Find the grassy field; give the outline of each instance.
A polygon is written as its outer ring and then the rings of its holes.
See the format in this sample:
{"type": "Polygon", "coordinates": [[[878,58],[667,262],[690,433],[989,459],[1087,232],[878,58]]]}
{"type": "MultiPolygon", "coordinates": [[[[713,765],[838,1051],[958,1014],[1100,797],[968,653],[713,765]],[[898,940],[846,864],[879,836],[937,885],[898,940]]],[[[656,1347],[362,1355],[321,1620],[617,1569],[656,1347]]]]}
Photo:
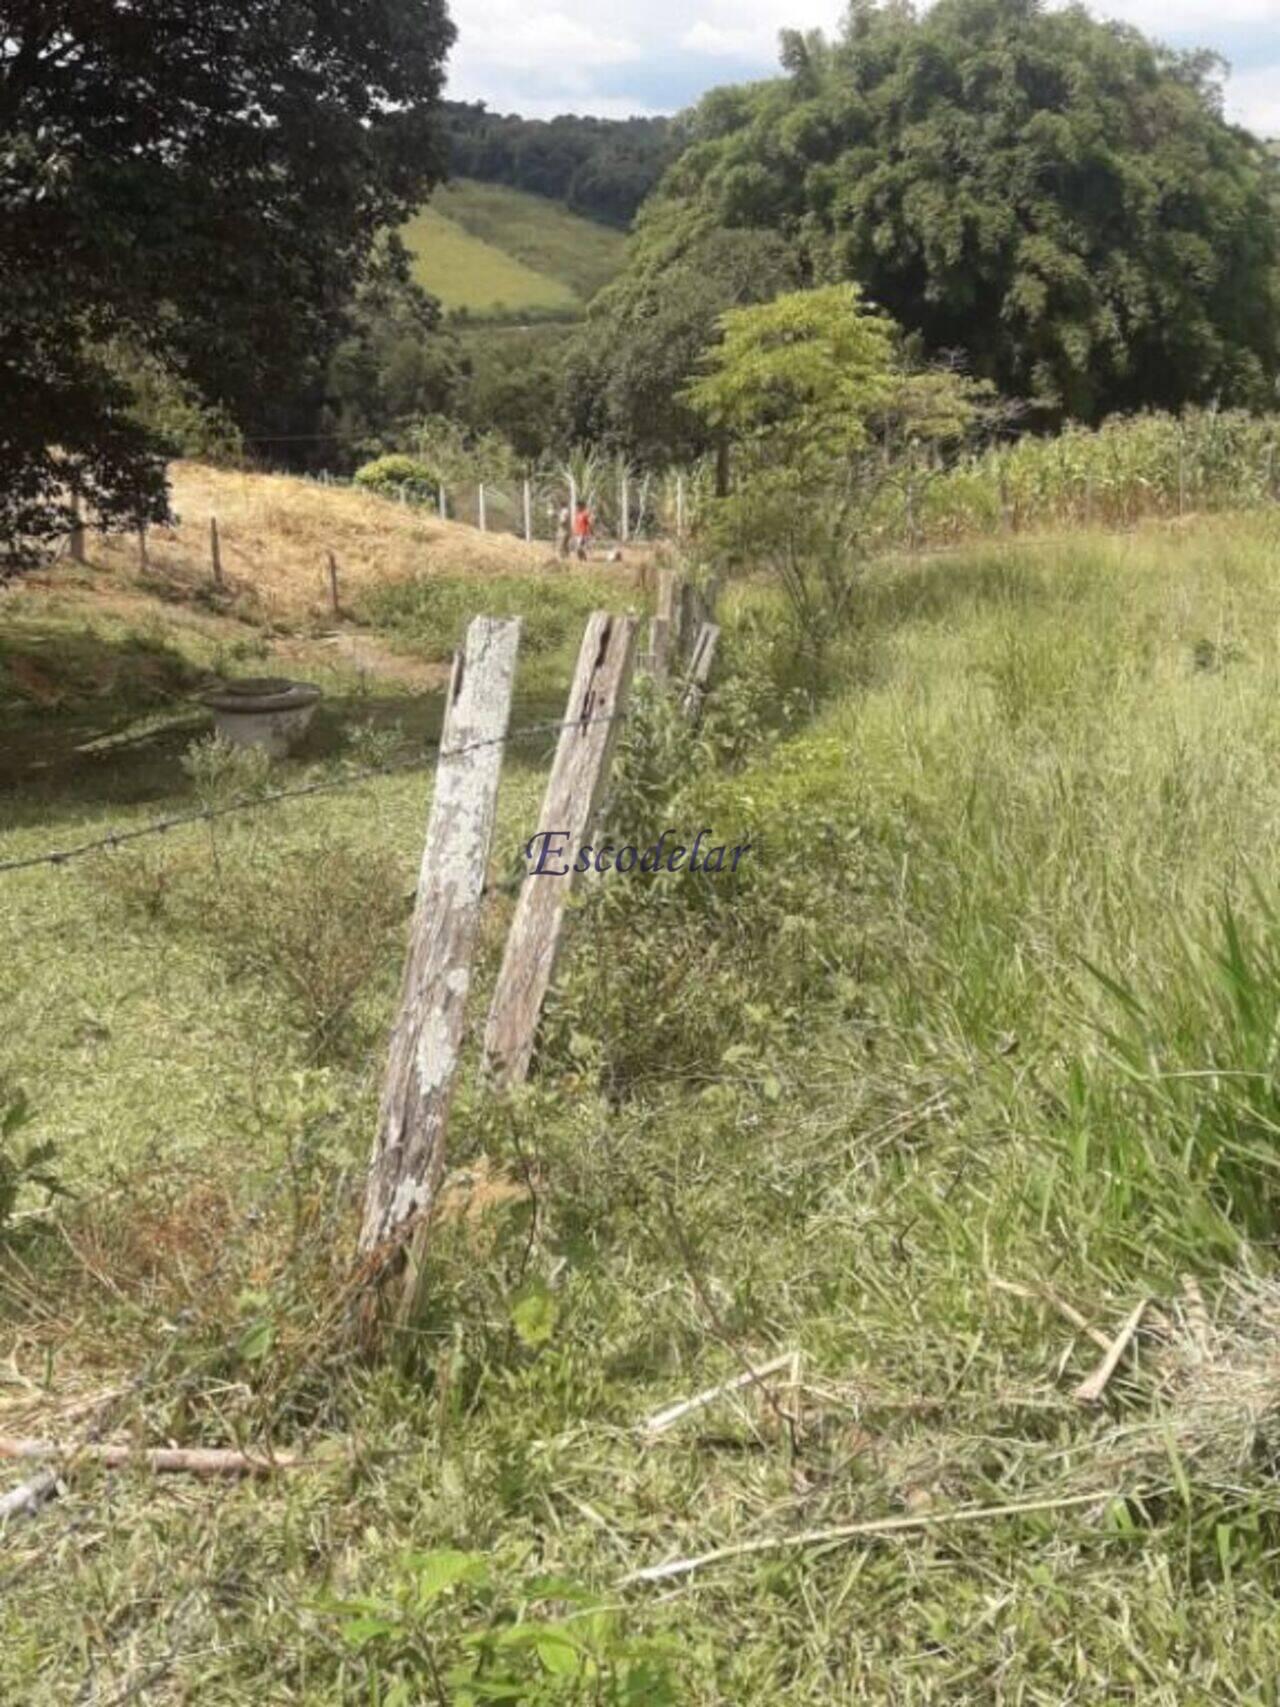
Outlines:
{"type": "Polygon", "coordinates": [[[414,276],[450,310],[465,310],[470,317],[508,319],[520,316],[576,318],[592,295],[612,278],[620,264],[625,237],[615,230],[578,217],[552,201],[502,186],[462,180],[441,189],[400,233],[415,258],[414,276]]]}
{"type": "MultiPolygon", "coordinates": [[[[1280,1032],[1280,634],[1273,595],[1280,522],[1263,513],[878,565],[822,673],[798,670],[767,592],[730,596],[717,692],[696,738],[642,695],[609,811],[614,839],[712,826],[715,841],[754,844],[738,875],[601,881],[576,912],[531,1085],[505,1102],[467,1065],[420,1323],[395,1367],[365,1367],[351,1354],[349,1260],[424,813],[426,776],[404,775],[58,869],[0,877],[0,1068],[32,1105],[21,1138],[55,1143],[53,1167],[78,1193],[13,1228],[4,1292],[10,1340],[0,1433],[75,1435],[88,1400],[122,1385],[125,1435],[193,1444],[272,1443],[311,1455],[308,1468],[257,1486],[78,1471],[65,1498],[7,1534],[0,1698],[302,1703],[531,1702],[1209,1703],[1270,1701],[1280,1662],[1280,1541],[1275,1038],[1280,1032]],[[644,1419],[766,1360],[787,1358],[769,1389],[695,1407],[658,1433],[644,1419]],[[1073,1395],[1141,1299],[1154,1305],[1096,1405],[1073,1395]],[[659,1583],[627,1582],[640,1568],[728,1551],[659,1583]]],[[[86,756],[83,705],[47,709],[0,858],[76,839],[236,783],[182,759],[189,732],[86,756]]],[[[335,670],[316,743],[286,774],[328,774],[364,755],[412,750],[439,718],[439,697],[335,670]]],[[[210,664],[204,643],[158,621],[148,632],[103,626],[102,728],[155,712],[146,695],[210,664]]],[[[579,608],[567,582],[531,589],[521,712],[535,716],[561,696],[579,608]]],[[[364,612],[385,644],[437,657],[466,600],[458,590],[371,596],[364,612]]],[[[547,754],[508,755],[494,869],[507,874],[534,828],[547,754]]],[[[0,622],[65,623],[56,588],[8,595],[0,622]]],[[[475,1016],[481,1017],[509,902],[488,914],[475,1016]]]]}

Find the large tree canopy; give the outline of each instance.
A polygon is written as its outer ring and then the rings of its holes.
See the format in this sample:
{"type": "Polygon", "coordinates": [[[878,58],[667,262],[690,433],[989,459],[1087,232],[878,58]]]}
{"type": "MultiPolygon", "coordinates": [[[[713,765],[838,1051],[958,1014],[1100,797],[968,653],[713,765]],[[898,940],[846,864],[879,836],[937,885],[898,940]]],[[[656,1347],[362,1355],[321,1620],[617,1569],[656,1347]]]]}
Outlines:
{"type": "Polygon", "coordinates": [[[705,452],[716,438],[683,397],[684,388],[698,371],[699,357],[718,336],[719,318],[731,309],[768,300],[798,282],[794,261],[783,238],[769,231],[711,230],[664,244],[657,241],[655,220],[624,274],[593,301],[586,326],[571,344],[565,362],[561,416],[566,438],[613,444],[648,462],[660,464],[705,452]]]}
{"type": "Polygon", "coordinates": [[[271,430],[276,403],[322,373],[377,233],[402,221],[440,174],[435,118],[444,59],[454,32],[439,0],[0,0],[0,550],[12,565],[65,523],[64,490],[77,487],[106,519],[137,521],[164,514],[164,476],[153,447],[128,414],[130,395],[100,355],[110,340],[123,340],[192,384],[252,434],[271,430]]]}
{"type": "Polygon", "coordinates": [[[809,283],[851,279],[932,351],[963,350],[975,372],[1044,409],[1092,420],[1111,410],[1198,402],[1273,403],[1280,350],[1280,238],[1275,209],[1276,165],[1260,142],[1221,117],[1217,60],[1167,51],[1127,27],[1097,22],[1080,6],[1049,12],[1039,0],[942,0],[921,15],[903,0],[853,0],[841,37],[785,35],[782,79],[710,93],[690,120],[691,143],[643,213],[632,269],[644,274],[656,252],[672,257],[716,228],[766,229],[783,235],[809,283]]]}

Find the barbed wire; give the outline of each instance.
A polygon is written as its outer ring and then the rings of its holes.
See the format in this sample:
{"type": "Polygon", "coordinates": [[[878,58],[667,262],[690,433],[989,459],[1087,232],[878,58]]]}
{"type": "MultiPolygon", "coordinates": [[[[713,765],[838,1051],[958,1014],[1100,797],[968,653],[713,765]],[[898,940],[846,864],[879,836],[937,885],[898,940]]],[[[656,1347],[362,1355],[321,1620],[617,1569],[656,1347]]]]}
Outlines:
{"type": "Polygon", "coordinates": [[[483,748],[505,745],[516,740],[577,728],[626,721],[626,713],[617,712],[595,717],[543,722],[526,725],[499,736],[481,739],[444,750],[439,740],[427,744],[423,755],[368,767],[336,777],[323,778],[291,788],[272,790],[216,806],[209,806],[169,816],[132,829],[113,831],[85,842],[21,858],[0,862],[0,876],[44,866],[60,867],[73,860],[92,853],[111,850],[196,823],[208,823],[241,812],[258,810],[284,802],[342,790],[376,779],[428,768],[429,756],[434,755],[437,764],[483,748]]]}

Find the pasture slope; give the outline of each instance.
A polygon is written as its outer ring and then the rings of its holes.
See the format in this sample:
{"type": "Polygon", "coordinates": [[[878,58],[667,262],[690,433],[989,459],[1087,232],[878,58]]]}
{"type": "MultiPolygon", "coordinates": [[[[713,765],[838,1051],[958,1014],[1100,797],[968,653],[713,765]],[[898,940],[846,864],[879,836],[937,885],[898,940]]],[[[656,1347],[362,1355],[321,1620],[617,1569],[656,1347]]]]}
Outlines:
{"type": "Polygon", "coordinates": [[[613,277],[621,264],[626,237],[616,229],[582,218],[549,199],[499,185],[460,180],[442,187],[425,207],[402,229],[401,235],[414,258],[414,278],[441,301],[447,311],[464,311],[468,317],[481,320],[578,319],[592,296],[613,277]]]}
{"type": "MultiPolygon", "coordinates": [[[[755,1707],[1262,1703],[1280,1671],[1280,1532],[1275,1043],[1280,1023],[1280,637],[1275,509],[1038,542],[998,541],[872,566],[851,629],[801,665],[768,588],[730,589],[717,685],[696,736],[641,692],[607,809],[614,842],[706,827],[755,849],[735,874],[602,880],[577,905],[529,1087],[498,1099],[469,1059],[450,1130],[450,1181],[429,1249],[422,1314],[393,1364],[371,1367],[353,1353],[351,1252],[422,834],[428,771],[406,772],[0,881],[0,1082],[71,1199],[22,1185],[0,1272],[7,1341],[0,1435],[79,1438],[108,1394],[119,1440],[298,1451],[304,1468],[244,1484],[76,1467],[62,1499],[7,1531],[0,1700],[54,1707],[79,1699],[234,1707],[505,1701],[755,1707]],[[1140,1327],[1092,1402],[1078,1390],[1144,1299],[1140,1327]],[[654,1416],[767,1362],[772,1386],[654,1416]]],[[[98,689],[5,718],[22,788],[4,794],[1,860],[261,784],[170,724],[201,671],[258,671],[263,648],[318,639],[304,594],[277,619],[153,575],[147,621],[112,611],[124,559],[104,579],[65,569],[0,599],[0,637],[45,622],[54,658],[79,643],[98,689]]],[[[525,610],[517,719],[560,704],[585,602],[637,596],[602,573],[445,572],[454,535],[440,535],[439,571],[378,587],[372,542],[359,631],[421,658],[437,655],[471,607],[525,610]]],[[[439,723],[440,694],[336,664],[313,743],[275,774],[288,783],[416,752],[439,723]]],[[[519,872],[547,773],[546,739],[506,752],[493,875],[519,872]]],[[[344,495],[308,490],[271,515],[257,558],[310,562],[344,495]]],[[[488,903],[472,1015],[482,1021],[510,902],[488,903]]]]}

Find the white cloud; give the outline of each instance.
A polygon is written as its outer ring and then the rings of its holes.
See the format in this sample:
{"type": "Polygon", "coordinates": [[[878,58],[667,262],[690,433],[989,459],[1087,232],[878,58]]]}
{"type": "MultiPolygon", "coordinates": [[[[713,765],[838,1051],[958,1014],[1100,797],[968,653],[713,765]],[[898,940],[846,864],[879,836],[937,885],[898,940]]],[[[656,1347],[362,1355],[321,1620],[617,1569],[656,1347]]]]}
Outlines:
{"type": "Polygon", "coordinates": [[[1228,117],[1247,126],[1264,137],[1280,138],[1280,63],[1273,66],[1235,76],[1228,85],[1226,107],[1228,117]]]}
{"type": "MultiPolygon", "coordinates": [[[[777,33],[783,28],[836,30],[844,10],[844,0],[612,0],[606,9],[599,0],[556,0],[546,8],[531,0],[451,0],[460,37],[452,61],[449,93],[456,98],[484,100],[493,109],[542,116],[568,110],[611,116],[674,110],[718,78],[717,62],[724,62],[724,77],[740,78],[745,68],[765,77],[777,67],[777,33]]],[[[1234,30],[1239,66],[1227,89],[1231,117],[1272,134],[1280,132],[1280,65],[1272,74],[1243,58],[1238,46],[1240,32],[1261,40],[1259,26],[1276,25],[1274,59],[1280,60],[1280,0],[1088,0],[1096,15],[1133,24],[1158,37],[1194,38],[1211,48],[1227,49],[1234,30]]]]}

